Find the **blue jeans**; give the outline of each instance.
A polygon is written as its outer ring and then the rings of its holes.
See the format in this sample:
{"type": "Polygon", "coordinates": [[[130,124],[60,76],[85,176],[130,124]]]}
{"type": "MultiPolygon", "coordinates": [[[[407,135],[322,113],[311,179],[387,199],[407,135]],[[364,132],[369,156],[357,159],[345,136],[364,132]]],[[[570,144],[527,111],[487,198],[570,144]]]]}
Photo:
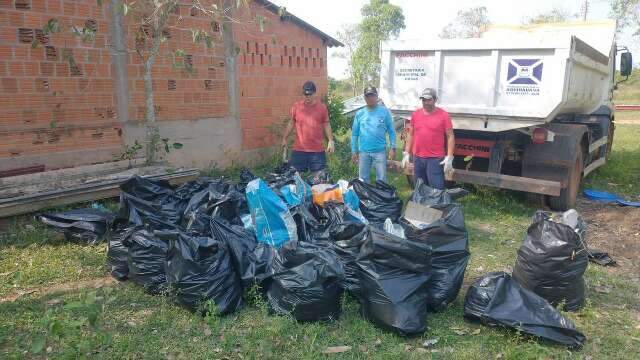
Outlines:
{"type": "Polygon", "coordinates": [[[326,159],[325,152],[312,152],[292,151],[290,165],[296,169],[300,173],[309,171],[313,172],[321,170],[326,167],[326,159]]]}
{"type": "Polygon", "coordinates": [[[443,190],[445,186],[444,166],[439,163],[443,161],[443,158],[425,158],[414,156],[414,176],[416,181],[420,177],[425,184],[433,188],[443,190]]]}
{"type": "Polygon", "coordinates": [[[364,152],[359,152],[359,176],[364,182],[368,183],[370,179],[371,166],[373,165],[375,169],[376,176],[376,180],[381,180],[385,182],[387,181],[386,173],[387,167],[387,158],[386,151],[372,153],[364,152]]]}

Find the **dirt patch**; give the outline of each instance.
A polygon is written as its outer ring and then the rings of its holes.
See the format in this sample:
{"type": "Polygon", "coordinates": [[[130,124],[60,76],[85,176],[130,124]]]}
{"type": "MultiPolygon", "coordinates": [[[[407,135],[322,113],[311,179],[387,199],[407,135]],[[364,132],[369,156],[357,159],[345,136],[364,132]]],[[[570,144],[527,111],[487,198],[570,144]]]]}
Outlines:
{"type": "Polygon", "coordinates": [[[105,277],[96,279],[74,282],[60,284],[20,291],[0,298],[0,303],[15,301],[23,295],[36,294],[42,296],[54,293],[74,291],[82,289],[93,288],[95,289],[110,285],[115,284],[117,281],[111,277],[105,277]]]}
{"type": "Polygon", "coordinates": [[[577,209],[586,221],[588,225],[587,242],[589,247],[608,252],[620,266],[610,268],[612,272],[638,277],[640,273],[640,233],[640,208],[624,207],[606,204],[580,199],[577,205],[577,209]]]}

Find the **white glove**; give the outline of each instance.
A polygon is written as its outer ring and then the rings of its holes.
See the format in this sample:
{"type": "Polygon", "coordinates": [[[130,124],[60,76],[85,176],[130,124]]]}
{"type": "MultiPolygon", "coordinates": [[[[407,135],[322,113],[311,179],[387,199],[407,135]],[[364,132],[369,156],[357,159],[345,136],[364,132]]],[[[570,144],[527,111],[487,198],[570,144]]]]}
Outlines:
{"type": "Polygon", "coordinates": [[[446,156],[442,162],[440,162],[440,165],[444,165],[444,172],[445,174],[450,172],[453,171],[453,164],[452,166],[453,160],[453,156],[446,156]]]}
{"type": "Polygon", "coordinates": [[[409,164],[410,160],[410,155],[408,152],[404,151],[403,152],[403,158],[401,162],[401,167],[404,168],[409,164]]]}
{"type": "Polygon", "coordinates": [[[333,140],[329,140],[328,143],[326,150],[327,153],[333,153],[335,150],[335,144],[333,140]]]}

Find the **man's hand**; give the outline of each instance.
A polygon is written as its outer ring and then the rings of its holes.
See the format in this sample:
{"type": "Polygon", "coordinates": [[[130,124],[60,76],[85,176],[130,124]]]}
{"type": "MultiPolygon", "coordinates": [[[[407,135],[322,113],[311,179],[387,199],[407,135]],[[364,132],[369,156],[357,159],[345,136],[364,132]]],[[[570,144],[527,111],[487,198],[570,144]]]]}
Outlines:
{"type": "Polygon", "coordinates": [[[396,152],[395,148],[391,148],[393,149],[390,149],[388,156],[389,160],[394,160],[396,157],[396,152]]]}
{"type": "Polygon", "coordinates": [[[351,159],[354,164],[358,164],[359,160],[359,154],[357,153],[353,153],[351,157],[351,159]]]}
{"type": "Polygon", "coordinates": [[[410,160],[410,155],[408,152],[404,151],[403,152],[403,158],[401,162],[401,167],[404,168],[409,164],[410,160]]]}
{"type": "Polygon", "coordinates": [[[328,143],[326,150],[326,152],[330,154],[334,152],[335,150],[335,144],[333,140],[329,140],[328,143]]]}
{"type": "Polygon", "coordinates": [[[440,165],[444,165],[444,170],[445,174],[447,174],[453,171],[453,165],[452,167],[453,160],[453,156],[446,156],[442,162],[440,162],[440,165]]]}

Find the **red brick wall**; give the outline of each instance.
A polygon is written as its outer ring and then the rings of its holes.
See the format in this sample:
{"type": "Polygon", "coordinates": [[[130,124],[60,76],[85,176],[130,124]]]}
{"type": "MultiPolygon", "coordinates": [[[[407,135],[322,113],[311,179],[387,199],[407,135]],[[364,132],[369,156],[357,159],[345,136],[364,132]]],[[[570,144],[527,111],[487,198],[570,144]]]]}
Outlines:
{"type": "Polygon", "coordinates": [[[108,28],[106,8],[99,8],[96,1],[28,0],[0,0],[0,158],[25,157],[49,154],[64,151],[75,151],[117,148],[122,144],[122,131],[116,115],[112,86],[110,55],[105,43],[108,28]],[[75,25],[82,28],[87,20],[93,20],[97,29],[95,40],[84,42],[65,31],[60,33],[44,36],[41,30],[48,20],[55,17],[60,20],[63,26],[75,25]],[[77,67],[71,68],[67,53],[72,53],[77,67]]]}
{"type": "Polygon", "coordinates": [[[282,21],[276,14],[252,4],[250,11],[245,11],[241,17],[247,25],[242,26],[238,25],[234,26],[234,39],[239,49],[238,62],[240,118],[243,135],[242,146],[244,151],[274,145],[281,140],[274,137],[273,125],[280,123],[288,117],[292,103],[302,99],[302,84],[309,79],[316,83],[319,99],[327,92],[326,47],[318,36],[288,21],[282,21]],[[265,18],[264,31],[261,32],[255,21],[260,17],[265,18]]]}
{"type": "MultiPolygon", "coordinates": [[[[54,168],[49,160],[53,154],[64,157],[74,152],[76,157],[67,157],[72,164],[107,161],[123,150],[123,120],[117,114],[114,74],[109,50],[110,24],[107,1],[99,8],[95,0],[0,0],[0,164],[10,164],[12,168],[41,164],[54,168]],[[84,42],[67,30],[72,24],[82,29],[88,21],[93,21],[96,28],[95,40],[84,42]],[[51,18],[60,20],[65,30],[44,37],[41,30],[51,18]],[[71,52],[76,66],[67,59],[71,52]]],[[[242,150],[250,150],[273,145],[275,141],[269,128],[285,119],[293,102],[301,98],[301,86],[306,79],[316,81],[319,97],[327,92],[326,50],[320,37],[255,5],[238,16],[246,24],[233,26],[234,40],[238,50],[236,72],[239,85],[238,98],[242,143],[242,150]],[[267,19],[262,33],[255,20],[257,15],[267,19]]],[[[230,114],[228,89],[222,28],[214,37],[215,46],[209,50],[205,44],[193,44],[189,28],[211,29],[211,19],[181,6],[179,28],[170,29],[170,39],[164,43],[153,70],[156,111],[159,122],[171,120],[186,121],[207,118],[228,118],[230,114]],[[174,68],[174,49],[183,49],[193,64],[193,73],[174,68]]],[[[131,50],[128,60],[129,121],[144,121],[144,103],[143,68],[137,54],[131,50]]],[[[127,18],[125,31],[129,49],[134,49],[134,34],[138,27],[127,18]]],[[[178,13],[172,20],[177,23],[178,13]]]]}
{"type": "MultiPolygon", "coordinates": [[[[224,117],[229,114],[228,101],[228,83],[225,77],[225,56],[221,30],[214,34],[212,48],[208,48],[204,43],[194,43],[189,29],[202,29],[211,30],[211,17],[193,10],[187,6],[181,6],[178,13],[170,18],[169,40],[161,45],[160,54],[153,67],[154,96],[157,120],[189,120],[224,117]],[[183,50],[192,64],[192,72],[175,67],[176,61],[172,55],[177,48],[183,50]]],[[[143,74],[144,70],[139,56],[133,51],[129,56],[128,72],[130,101],[129,106],[129,120],[144,121],[145,111],[143,74]]],[[[137,30],[137,26],[128,21],[128,34],[134,34],[137,30]]],[[[128,48],[135,49],[134,36],[128,36],[128,48]]]]}

